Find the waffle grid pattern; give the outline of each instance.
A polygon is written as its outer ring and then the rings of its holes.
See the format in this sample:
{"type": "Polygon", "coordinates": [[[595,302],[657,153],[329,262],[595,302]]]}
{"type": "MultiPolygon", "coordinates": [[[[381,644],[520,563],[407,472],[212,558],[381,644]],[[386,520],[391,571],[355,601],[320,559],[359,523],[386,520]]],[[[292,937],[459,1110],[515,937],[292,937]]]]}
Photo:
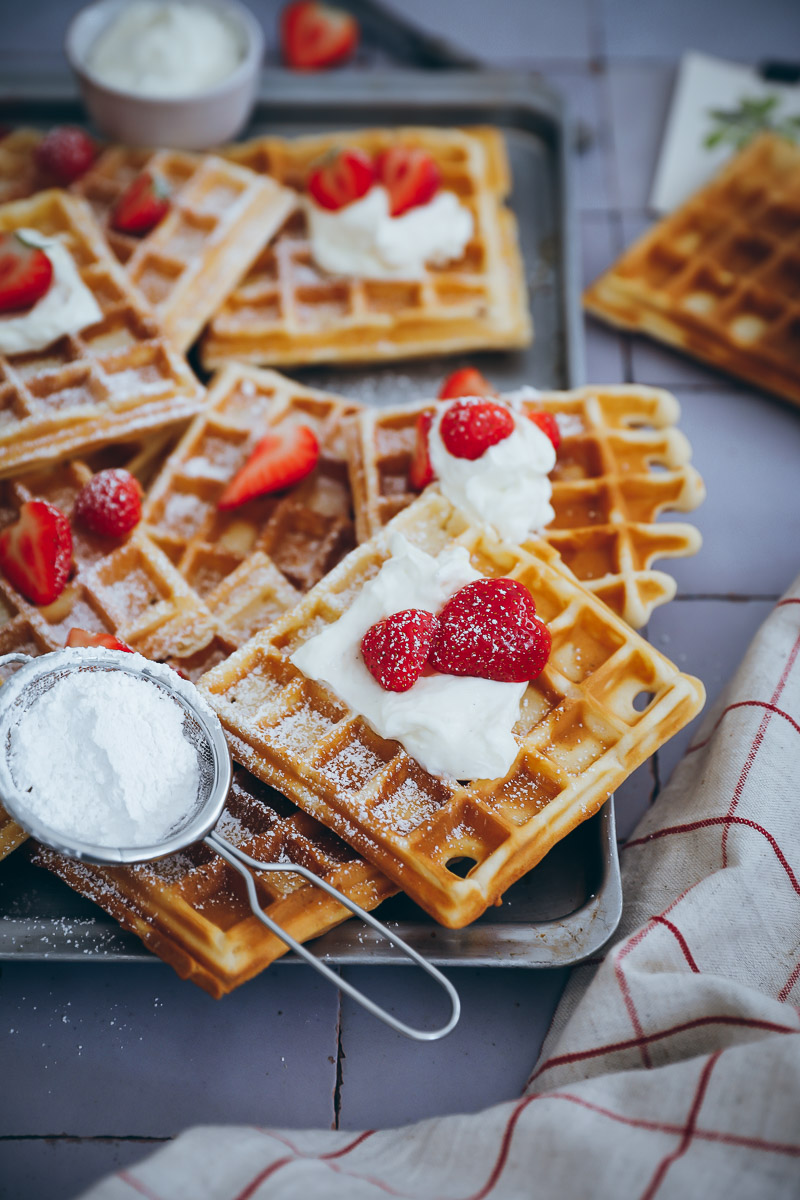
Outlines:
{"type": "Polygon", "coordinates": [[[456,929],[475,919],[559,840],[596,811],[627,775],[698,711],[703,701],[702,684],[676,669],[575,580],[552,548],[539,541],[518,550],[470,528],[443,498],[430,491],[392,521],[391,528],[434,555],[454,543],[468,547],[474,567],[484,575],[516,578],[529,588],[553,636],[553,652],[544,673],[527,688],[515,732],[521,749],[505,779],[462,784],[428,774],[395,743],[378,737],[327,689],[305,678],[289,660],[294,650],[345,611],[351,599],[389,556],[387,532],[358,548],[292,610],[200,680],[200,687],[227,729],[236,759],[342,836],[440,922],[456,929]],[[642,709],[633,703],[643,692],[647,701],[642,709]]]}
{"type": "Polygon", "coordinates": [[[104,152],[88,172],[72,188],[89,201],[117,258],[124,264],[129,278],[151,305],[172,344],[184,351],[254,260],[259,250],[277,231],[296,204],[295,194],[267,178],[214,155],[198,156],[167,150],[152,151],[115,147],[104,152]],[[108,221],[112,208],[133,179],[143,170],[154,172],[166,182],[170,195],[170,211],[149,235],[135,236],[116,231],[108,221]]]}
{"type": "Polygon", "coordinates": [[[314,265],[303,211],[294,214],[211,322],[201,346],[202,363],[209,369],[233,360],[269,365],[338,361],[378,361],[471,349],[528,345],[532,335],[515,219],[503,202],[511,184],[501,135],[491,130],[400,129],[363,131],[288,140],[265,138],[231,148],[226,153],[237,162],[302,192],[312,163],[335,148],[353,144],[373,155],[397,144],[427,148],[440,167],[444,186],[472,211],[476,229],[459,262],[432,267],[419,279],[373,281],[329,275],[314,265]]]}
{"type": "Polygon", "coordinates": [[[642,237],[585,292],[585,305],[590,312],[623,329],[639,330],[800,405],[800,148],[776,135],[765,134],[751,143],[706,186],[642,237]]]}
{"type": "Polygon", "coordinates": [[[35,151],[43,135],[37,130],[29,128],[17,128],[0,137],[0,204],[29,196],[42,184],[35,160],[35,151]]]}
{"type": "Polygon", "coordinates": [[[269,556],[275,566],[276,597],[286,609],[298,598],[294,589],[308,590],[354,546],[355,536],[343,427],[358,407],[336,396],[301,386],[278,374],[232,364],[214,379],[206,406],[189,428],[153,484],[144,507],[144,518],[149,535],[167,554],[194,589],[214,605],[218,587],[253,553],[269,556]],[[226,485],[248,458],[256,442],[271,431],[278,433],[302,423],[313,429],[320,447],[320,461],[312,473],[289,491],[256,499],[221,513],[216,505],[226,485]]]}
{"type": "Polygon", "coordinates": [[[12,475],[115,441],[121,441],[161,429],[195,414],[205,393],[181,356],[166,343],[159,327],[108,250],[87,205],[81,199],[54,189],[0,208],[0,232],[30,227],[47,236],[58,237],[70,252],[84,282],[95,297],[103,314],[101,321],[73,335],[66,335],[42,350],[0,358],[0,476],[12,475]]]}
{"type": "MultiPolygon", "coordinates": [[[[677,586],[670,575],[650,568],[655,559],[693,554],[700,546],[700,535],[692,525],[655,520],[664,509],[690,511],[705,497],[701,478],[689,462],[691,451],[688,441],[675,425],[680,412],[675,398],[663,390],[623,386],[538,394],[535,400],[523,401],[524,407],[549,411],[556,416],[563,437],[552,476],[555,519],[543,534],[582,583],[637,629],[646,622],[655,606],[673,598],[677,586]]],[[[367,540],[417,497],[408,484],[408,473],[415,443],[417,417],[428,405],[416,405],[393,409],[364,410],[348,424],[348,451],[359,541],[367,540]]]]}

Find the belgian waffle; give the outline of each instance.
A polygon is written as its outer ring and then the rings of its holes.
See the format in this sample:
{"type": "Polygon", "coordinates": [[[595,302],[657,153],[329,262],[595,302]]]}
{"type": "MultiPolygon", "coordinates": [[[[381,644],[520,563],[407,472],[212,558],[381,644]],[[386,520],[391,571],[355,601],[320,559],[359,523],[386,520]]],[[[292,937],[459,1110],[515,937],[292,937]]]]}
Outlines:
{"type": "Polygon", "coordinates": [[[214,155],[197,156],[170,150],[151,151],[116,146],[103,152],[89,171],[71,187],[89,201],[117,258],[125,265],[128,276],[151,305],[172,345],[185,351],[295,206],[296,194],[267,178],[214,155]],[[111,210],[126,187],[143,169],[159,174],[170,190],[170,211],[151,233],[138,237],[115,230],[109,220],[111,210]]]}
{"type": "Polygon", "coordinates": [[[503,201],[511,186],[504,144],[499,132],[487,129],[469,131],[408,128],[370,130],[288,140],[264,138],[230,148],[226,153],[237,162],[302,192],[311,164],[335,147],[357,146],[374,155],[396,144],[424,147],[439,164],[444,184],[474,213],[475,232],[458,262],[428,269],[419,279],[376,281],[328,275],[313,263],[305,217],[298,210],[214,317],[200,347],[204,366],[210,369],[235,360],[271,365],[345,361],[380,361],[480,348],[524,346],[532,335],[515,219],[503,201]]]}
{"type": "Polygon", "coordinates": [[[61,338],[42,350],[0,358],[0,477],[14,475],[79,454],[114,441],[123,441],[160,430],[195,414],[205,393],[182,357],[167,343],[161,330],[105,244],[103,237],[85,201],[57,189],[0,207],[0,233],[26,227],[60,239],[72,255],[82,278],[104,314],[98,323],[61,338]]]}
{"type": "MultiPolygon", "coordinates": [[[[553,412],[563,435],[552,479],[555,519],[542,534],[584,584],[636,629],[647,621],[654,607],[674,597],[676,582],[665,572],[650,569],[656,558],[690,555],[700,547],[700,534],[688,524],[655,522],[664,509],[691,510],[705,497],[702,479],[689,463],[691,451],[687,439],[674,427],[679,415],[678,403],[670,393],[641,386],[618,385],[539,394],[523,406],[553,412]]],[[[365,542],[417,497],[407,484],[418,416],[429,404],[385,409],[364,409],[348,425],[348,451],[358,539],[365,542]]]]}
{"type": "Polygon", "coordinates": [[[9,131],[4,137],[0,137],[0,204],[29,196],[42,185],[35,159],[35,150],[41,140],[42,135],[40,131],[28,128],[20,128],[9,131]]]}
{"type": "MultiPolygon", "coordinates": [[[[215,378],[204,410],[193,422],[153,484],[144,508],[144,519],[150,536],[168,555],[194,589],[206,599],[235,568],[255,551],[268,555],[293,586],[306,591],[355,544],[354,528],[343,431],[344,421],[357,411],[357,406],[335,396],[302,386],[278,374],[232,364],[215,378]],[[307,478],[287,492],[258,499],[221,513],[216,505],[227,483],[249,456],[255,442],[268,433],[301,423],[312,427],[322,451],[318,465],[307,478]]],[[[295,591],[283,580],[287,608],[296,598],[295,591]]]]}
{"type": "Polygon", "coordinates": [[[200,680],[199,686],[226,726],[234,758],[343,837],[445,926],[460,927],[475,919],[578,824],[593,814],[628,774],[697,713],[705,697],[701,682],[681,673],[577,581],[551,546],[537,541],[517,549],[471,527],[444,498],[429,490],[371,541],[356,549],[295,607],[200,680]],[[427,773],[394,742],[379,738],[326,687],[309,681],[289,660],[292,652],[341,615],[360,588],[389,556],[389,535],[396,530],[433,555],[457,543],[468,548],[474,567],[484,575],[516,578],[529,588],[553,637],[553,650],[543,674],[527,688],[514,731],[520,746],[516,761],[504,779],[463,784],[427,773]],[[648,703],[638,710],[633,701],[644,692],[648,703]]]}
{"type": "MultiPolygon", "coordinates": [[[[241,876],[220,856],[200,842],[183,851],[148,864],[125,867],[96,867],[70,860],[37,845],[32,861],[51,870],[78,892],[97,903],[184,978],[189,978],[217,998],[256,975],[287,950],[287,946],[252,914],[241,876]]],[[[226,809],[217,827],[226,838],[259,860],[290,862],[307,867],[370,911],[396,890],[389,881],[328,830],[245,771],[237,767],[226,809]]],[[[301,943],[325,932],[350,916],[349,910],[297,875],[268,873],[254,876],[258,900],[265,912],[301,943]]]]}
{"type": "Polygon", "coordinates": [[[800,405],[800,148],[776,135],[763,134],[726,165],[711,182],[643,236],[610,269],[590,286],[583,299],[591,313],[623,329],[639,330],[800,405]]]}

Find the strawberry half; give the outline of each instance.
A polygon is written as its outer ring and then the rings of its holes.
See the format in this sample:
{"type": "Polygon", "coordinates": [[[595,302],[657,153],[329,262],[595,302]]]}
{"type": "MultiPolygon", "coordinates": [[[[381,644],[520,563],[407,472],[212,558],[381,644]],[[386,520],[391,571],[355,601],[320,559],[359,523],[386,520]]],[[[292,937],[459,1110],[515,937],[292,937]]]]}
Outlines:
{"type": "Polygon", "coordinates": [[[319,459],[319,446],[314,432],[307,426],[301,425],[280,432],[267,435],[256,444],[250,456],[225,489],[218,503],[218,509],[223,510],[234,508],[254,498],[290,487],[305,478],[315,467],[319,459]]]}
{"type": "Polygon", "coordinates": [[[38,605],[48,605],[58,597],[67,583],[72,559],[72,537],[69,523],[65,515],[53,505],[40,499],[24,502],[21,508],[19,519],[0,533],[0,567],[10,583],[30,601],[38,605]]]}
{"type": "Polygon", "coordinates": [[[416,441],[408,476],[409,486],[414,490],[421,491],[434,480],[435,474],[431,463],[429,449],[429,435],[434,416],[434,412],[426,411],[419,414],[416,425],[416,441]]]}
{"type": "Polygon", "coordinates": [[[97,146],[89,135],[81,128],[70,126],[57,126],[50,130],[36,147],[35,156],[36,165],[43,174],[56,183],[65,186],[73,182],[85,173],[93,163],[97,153],[97,146]]]}
{"type": "Polygon", "coordinates": [[[408,609],[394,614],[370,627],[362,637],[361,650],[367,668],[384,690],[403,692],[409,690],[420,676],[429,654],[437,624],[437,618],[426,610],[408,609]]]}
{"type": "Polygon", "coordinates": [[[69,632],[65,645],[69,648],[90,648],[99,647],[131,653],[134,651],[129,646],[111,634],[95,633],[74,626],[69,632]]]}
{"type": "Polygon", "coordinates": [[[514,419],[510,411],[502,405],[486,400],[468,398],[454,401],[442,416],[439,429],[443,444],[451,455],[473,461],[481,457],[489,448],[510,436],[515,431],[514,419]]]}
{"type": "Polygon", "coordinates": [[[326,156],[310,173],[307,185],[308,191],[317,204],[328,210],[336,211],[358,200],[368,192],[375,182],[376,176],[372,160],[360,149],[346,148],[326,156]]]}
{"type": "Polygon", "coordinates": [[[506,682],[524,682],[537,678],[548,660],[551,648],[551,637],[548,627],[536,616],[534,599],[521,583],[507,578],[491,579],[483,578],[465,586],[450,599],[440,614],[428,662],[443,673],[461,676],[471,676],[506,682]]]}
{"type": "Polygon", "coordinates": [[[280,35],[282,55],[288,66],[302,70],[322,69],[341,63],[351,56],[357,46],[359,38],[359,27],[357,21],[350,13],[338,8],[319,3],[315,0],[299,0],[286,6],[280,16],[280,35]]]}
{"type": "Polygon", "coordinates": [[[112,468],[98,472],[82,488],[76,499],[73,512],[74,518],[92,532],[105,536],[122,537],[131,531],[140,521],[142,489],[137,479],[123,468],[112,468]]]}
{"type": "Polygon", "coordinates": [[[164,218],[170,207],[169,190],[163,178],[157,172],[145,171],[137,175],[117,201],[111,213],[110,222],[114,230],[134,235],[142,235],[148,233],[164,218]]]}
{"type": "Polygon", "coordinates": [[[541,430],[551,441],[556,452],[560,446],[561,438],[560,429],[554,415],[547,411],[529,411],[527,415],[532,422],[538,426],[541,430]]]}
{"type": "Polygon", "coordinates": [[[437,165],[428,152],[419,148],[396,146],[382,153],[376,163],[378,178],[389,194],[390,215],[396,217],[414,207],[426,204],[434,195],[441,185],[441,174],[437,165]]]}
{"type": "Polygon", "coordinates": [[[29,308],[45,295],[52,281],[53,269],[51,261],[42,249],[28,244],[16,233],[0,234],[0,313],[29,308]]]}
{"type": "Polygon", "coordinates": [[[473,367],[466,367],[457,370],[447,377],[442,385],[438,394],[439,399],[453,399],[467,397],[493,397],[498,395],[497,391],[486,379],[479,370],[473,367]]]}

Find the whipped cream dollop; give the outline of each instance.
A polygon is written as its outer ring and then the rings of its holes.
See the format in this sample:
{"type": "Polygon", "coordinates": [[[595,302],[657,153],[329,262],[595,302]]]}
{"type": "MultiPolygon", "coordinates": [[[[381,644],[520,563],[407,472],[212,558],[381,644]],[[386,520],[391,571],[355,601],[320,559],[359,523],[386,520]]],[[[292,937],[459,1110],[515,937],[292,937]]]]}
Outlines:
{"type": "Polygon", "coordinates": [[[450,405],[438,404],[429,435],[429,455],[441,493],[474,523],[489,526],[504,540],[519,544],[532,531],[542,529],[552,521],[555,515],[551,504],[552,486],[548,475],[555,465],[556,453],[551,440],[525,414],[521,407],[522,399],[529,399],[537,393],[522,392],[515,398],[506,397],[514,420],[514,430],[509,436],[488,448],[477,460],[454,457],[446,448],[440,434],[441,420],[450,405]]]}
{"type": "Polygon", "coordinates": [[[390,542],[391,555],[374,578],[365,584],[355,601],[341,617],[299,648],[290,660],[309,678],[326,684],[382,737],[399,741],[410,756],[431,773],[465,780],[504,777],[517,757],[518,745],[512,733],[527,684],[439,674],[421,676],[406,693],[385,691],[366,668],[359,648],[364,634],[372,625],[398,611],[416,607],[438,614],[448,599],[464,586],[482,576],[471,567],[465,547],[453,547],[434,558],[410,543],[402,534],[392,534],[390,542]]]}
{"type": "Polygon", "coordinates": [[[49,289],[32,307],[23,312],[0,315],[0,353],[11,355],[43,349],[65,334],[76,332],[102,319],[102,311],[94,297],[82,280],[75,263],[65,246],[57,238],[48,238],[32,229],[22,228],[15,231],[25,243],[42,249],[52,264],[53,276],[49,289]]]}
{"type": "Polygon", "coordinates": [[[380,279],[417,277],[423,275],[426,263],[440,264],[458,259],[473,233],[472,213],[461,204],[453,192],[440,191],[426,204],[417,206],[396,217],[391,217],[388,193],[382,185],[375,185],[360,199],[336,211],[326,210],[307,197],[305,206],[309,227],[312,255],[317,264],[330,273],[380,279]]]}
{"type": "Polygon", "coordinates": [[[154,0],[137,0],[123,7],[117,16],[98,36],[90,48],[87,58],[87,67],[100,82],[113,88],[151,97],[181,97],[208,90],[229,77],[243,59],[243,46],[235,28],[220,12],[206,5],[183,3],[165,3],[154,0]]]}

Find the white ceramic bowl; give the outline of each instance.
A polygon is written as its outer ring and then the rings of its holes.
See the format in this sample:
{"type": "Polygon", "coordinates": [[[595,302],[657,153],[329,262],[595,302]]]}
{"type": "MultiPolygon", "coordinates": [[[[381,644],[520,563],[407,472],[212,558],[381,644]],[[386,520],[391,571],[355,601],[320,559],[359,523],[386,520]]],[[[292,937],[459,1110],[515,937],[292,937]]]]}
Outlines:
{"type": "Polygon", "coordinates": [[[236,32],[241,42],[242,58],[233,73],[213,88],[186,96],[153,98],[110,86],[96,78],[86,64],[91,47],[102,30],[113,21],[126,4],[126,0],[98,0],[79,11],[68,28],[65,45],[66,56],[78,80],[82,95],[92,121],[110,138],[130,145],[159,146],[187,149],[201,149],[220,144],[235,136],[247,121],[256,99],[264,48],[262,27],[249,10],[235,0],[190,0],[220,13],[236,32]]]}

